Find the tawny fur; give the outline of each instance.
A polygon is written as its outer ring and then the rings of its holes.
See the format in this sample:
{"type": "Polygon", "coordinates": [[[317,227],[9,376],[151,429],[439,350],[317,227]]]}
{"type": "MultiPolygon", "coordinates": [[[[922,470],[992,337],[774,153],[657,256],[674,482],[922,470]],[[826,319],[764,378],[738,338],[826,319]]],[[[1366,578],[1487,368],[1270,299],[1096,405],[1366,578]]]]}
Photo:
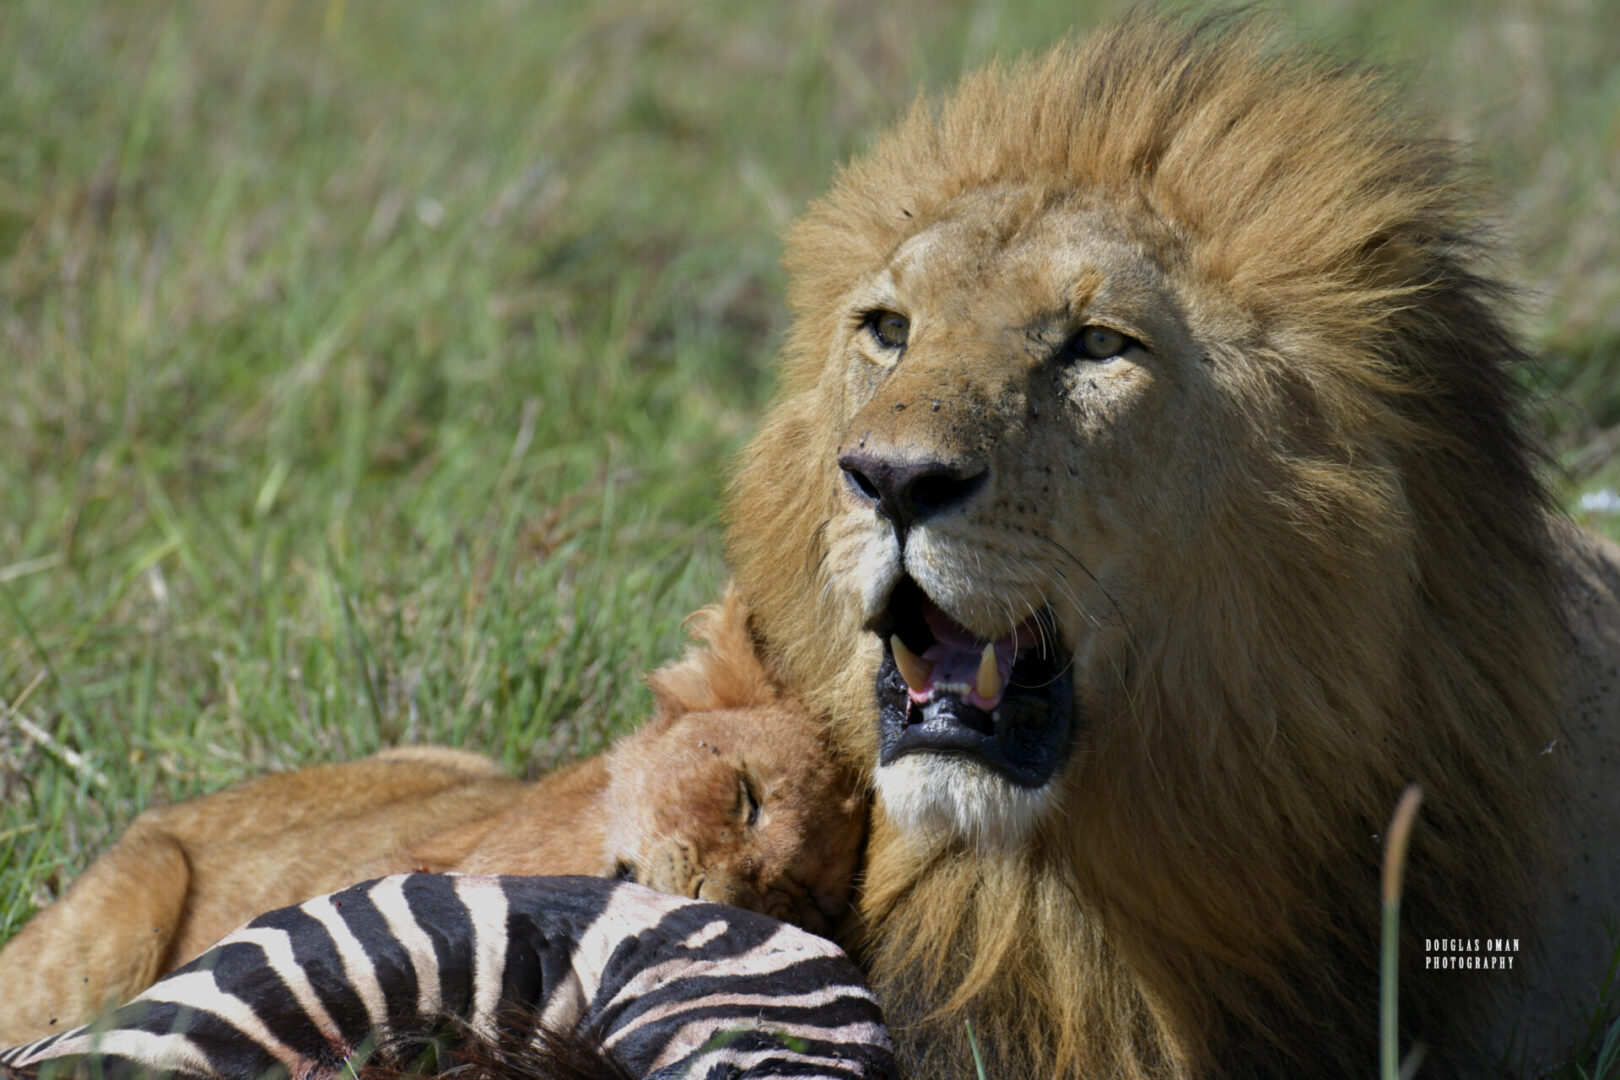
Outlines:
{"type": "MultiPolygon", "coordinates": [[[[1505,324],[1505,294],[1485,266],[1476,193],[1455,152],[1400,109],[1385,79],[1284,47],[1252,20],[1140,16],[1026,62],[969,76],[940,107],[920,102],[789,233],[792,319],[777,401],[744,456],[730,506],[729,554],[766,654],[852,760],[875,762],[877,638],[865,628],[901,566],[961,623],[989,641],[1046,604],[1073,659],[1077,736],[1034,828],[988,841],[875,816],[860,899],[863,954],[912,1076],[972,1077],[963,1021],[970,1018],[996,1077],[1366,1076],[1376,1068],[1378,837],[1403,785],[1418,780],[1427,792],[1408,871],[1401,1035],[1431,1044],[1425,1074],[1446,1075],[1486,1032],[1494,998],[1524,1007],[1519,976],[1423,973],[1423,936],[1536,935],[1534,875],[1555,872],[1560,782],[1596,786],[1595,774],[1560,778],[1563,759],[1615,750],[1616,703],[1593,692],[1614,662],[1620,561],[1614,548],[1578,535],[1549,510],[1513,371],[1526,358],[1505,324]],[[838,456],[856,445],[904,460],[969,461],[989,478],[963,505],[914,525],[904,548],[840,472],[838,456]],[[1105,325],[1145,344],[1107,365],[1054,360],[1057,345],[1084,325],[1105,325]],[[911,321],[903,354],[873,343],[869,313],[896,310],[911,321]],[[1582,612],[1559,608],[1582,573],[1582,612]]],[[[1600,955],[1595,910],[1615,853],[1583,869],[1582,958],[1600,955]]],[[[961,815],[955,792],[907,789],[961,815]]],[[[1592,835],[1615,839],[1613,792],[1592,835]]]]}
{"type": "Polygon", "coordinates": [[[146,811],[56,904],[38,914],[0,954],[0,1046],[20,1043],[90,1019],[106,1005],[126,1000],[256,914],[384,874],[422,869],[487,873],[625,875],[662,891],[737,904],[825,932],[845,908],[864,830],[865,806],[852,772],[837,763],[804,711],[779,692],[756,661],[740,602],[733,596],[693,617],[692,629],[706,644],[648,678],[657,703],[651,720],[605,753],[531,783],[505,779],[493,761],[443,746],[396,748],[364,760],[279,773],[199,799],[146,811]]]}

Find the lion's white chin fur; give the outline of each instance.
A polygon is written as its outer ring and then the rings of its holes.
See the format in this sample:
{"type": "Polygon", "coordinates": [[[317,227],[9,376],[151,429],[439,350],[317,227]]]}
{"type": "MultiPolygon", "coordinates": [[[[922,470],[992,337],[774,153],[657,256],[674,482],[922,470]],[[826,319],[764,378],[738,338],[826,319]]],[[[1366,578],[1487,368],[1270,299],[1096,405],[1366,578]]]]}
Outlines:
{"type": "Polygon", "coordinates": [[[1013,784],[980,763],[959,756],[930,753],[914,753],[877,769],[875,779],[879,805],[890,822],[910,834],[931,838],[947,836],[963,841],[986,853],[1017,851],[1032,836],[1040,820],[1051,810],[1055,801],[1054,782],[1032,789],[1013,784]]]}

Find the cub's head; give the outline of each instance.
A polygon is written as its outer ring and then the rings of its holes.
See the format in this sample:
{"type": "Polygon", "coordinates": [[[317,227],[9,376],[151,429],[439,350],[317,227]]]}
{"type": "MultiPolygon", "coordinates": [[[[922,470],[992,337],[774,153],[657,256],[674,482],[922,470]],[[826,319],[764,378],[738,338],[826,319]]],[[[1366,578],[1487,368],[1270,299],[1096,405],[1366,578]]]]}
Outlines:
{"type": "MultiPolygon", "coordinates": [[[[1514,345],[1501,327],[1499,298],[1473,267],[1468,198],[1447,151],[1391,109],[1378,82],[1273,53],[1264,34],[1135,21],[1015,68],[970,77],[938,111],[921,104],[811,208],[788,238],[793,321],[778,400],[745,456],[733,496],[729,554],[763,639],[793,688],[873,770],[884,816],[908,833],[1008,848],[1061,823],[1064,845],[1129,844],[1132,836],[1224,847],[1261,815],[1301,832],[1343,830],[1312,791],[1326,780],[1376,806],[1399,790],[1390,763],[1413,737],[1414,694],[1475,692],[1474,676],[1428,678],[1425,635],[1458,633],[1470,664],[1495,665],[1484,638],[1506,608],[1539,618],[1540,493],[1515,410],[1514,345]],[[1263,799],[1242,778],[1278,761],[1263,799]]],[[[1482,699],[1434,706],[1472,715],[1501,709],[1482,699]]]]}
{"type": "Polygon", "coordinates": [[[864,834],[866,807],[854,771],[836,759],[818,727],[797,703],[781,696],[755,657],[743,610],[734,596],[694,617],[694,632],[709,644],[648,678],[659,704],[650,724],[610,752],[608,800],[614,815],[607,833],[607,871],[668,893],[727,903],[759,911],[818,932],[828,932],[846,908],[864,834]]]}

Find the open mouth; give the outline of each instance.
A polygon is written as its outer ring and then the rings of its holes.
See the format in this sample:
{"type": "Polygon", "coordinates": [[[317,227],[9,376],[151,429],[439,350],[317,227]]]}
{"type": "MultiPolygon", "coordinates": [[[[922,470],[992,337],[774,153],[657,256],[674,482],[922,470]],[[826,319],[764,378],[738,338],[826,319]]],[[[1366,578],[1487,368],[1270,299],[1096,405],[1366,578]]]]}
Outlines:
{"type": "Polygon", "coordinates": [[[1021,787],[1040,787],[1050,779],[1068,750],[1073,691],[1068,665],[1054,644],[1058,640],[1050,613],[1043,610],[995,641],[981,640],[935,605],[910,577],[897,583],[886,610],[872,626],[885,645],[876,685],[880,717],[880,764],[887,765],[910,753],[928,752],[969,755],[1021,787]]]}

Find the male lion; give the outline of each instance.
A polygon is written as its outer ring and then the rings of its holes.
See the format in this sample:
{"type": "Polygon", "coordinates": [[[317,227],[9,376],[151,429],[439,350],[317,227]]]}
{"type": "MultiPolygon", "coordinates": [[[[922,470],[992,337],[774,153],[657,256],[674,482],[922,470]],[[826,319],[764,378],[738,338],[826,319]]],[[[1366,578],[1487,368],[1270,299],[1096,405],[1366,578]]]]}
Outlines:
{"type": "Polygon", "coordinates": [[[911,1076],[971,1077],[968,1019],[994,1077],[1372,1076],[1376,1063],[1379,833],[1405,783],[1427,791],[1407,874],[1400,1038],[1428,1042],[1425,1077],[1466,1068],[1493,1015],[1526,1022],[1539,1052],[1576,1019],[1607,956],[1598,915],[1620,895],[1616,787],[1598,774],[1620,754],[1613,675],[1620,652],[1620,551],[1578,533],[1551,510],[1512,371],[1526,356],[1508,328],[1505,293],[1484,267],[1474,195],[1452,149],[1406,117],[1380,78],[1280,47],[1252,20],[1138,17],[1031,61],[970,76],[938,110],[920,104],[806,213],[787,241],[793,315],[778,396],[735,481],[728,551],[763,649],[850,756],[870,764],[879,796],[860,897],[861,948],[911,1076]],[[1518,939],[1513,971],[1426,971],[1424,939],[1518,939]],[[1530,946],[1546,930],[1547,969],[1530,946]]]}
{"type": "Polygon", "coordinates": [[[844,911],[859,854],[866,809],[851,772],[831,759],[820,733],[797,704],[781,695],[757,661],[738,600],[734,595],[692,618],[693,631],[709,644],[647,678],[657,703],[652,720],[606,752],[532,784],[505,779],[493,761],[442,746],[400,748],[356,762],[279,773],[202,798],[148,811],[53,905],[34,918],[0,955],[0,1046],[16,1044],[89,1020],[107,1003],[125,1001],[253,916],[373,877],[417,869],[479,873],[619,876],[669,893],[743,906],[825,933],[844,911]]]}

